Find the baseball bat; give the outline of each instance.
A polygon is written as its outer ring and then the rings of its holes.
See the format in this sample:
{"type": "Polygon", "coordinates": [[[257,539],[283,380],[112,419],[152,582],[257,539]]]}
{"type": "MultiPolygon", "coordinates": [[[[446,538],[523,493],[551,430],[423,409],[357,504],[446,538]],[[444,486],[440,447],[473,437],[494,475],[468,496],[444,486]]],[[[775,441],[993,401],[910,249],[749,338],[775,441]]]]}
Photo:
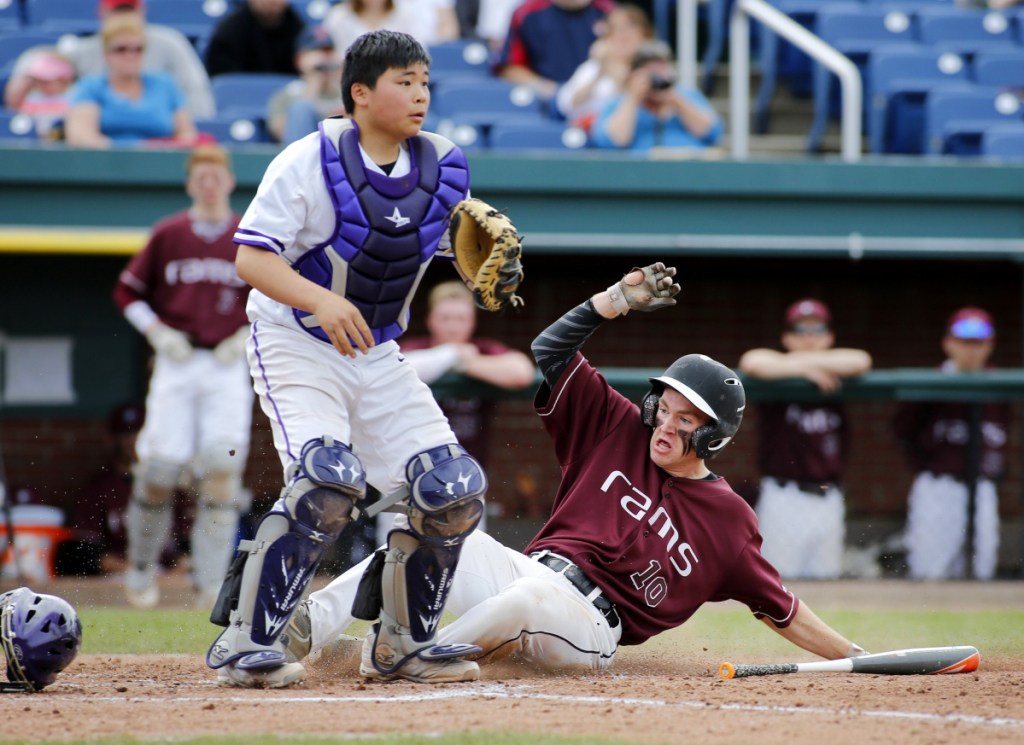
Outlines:
{"type": "Polygon", "coordinates": [[[743,664],[721,663],[718,674],[723,679],[805,672],[847,672],[886,675],[910,675],[963,673],[976,671],[980,663],[980,654],[974,646],[949,646],[941,647],[906,649],[833,660],[799,663],[748,665],[743,664]]]}

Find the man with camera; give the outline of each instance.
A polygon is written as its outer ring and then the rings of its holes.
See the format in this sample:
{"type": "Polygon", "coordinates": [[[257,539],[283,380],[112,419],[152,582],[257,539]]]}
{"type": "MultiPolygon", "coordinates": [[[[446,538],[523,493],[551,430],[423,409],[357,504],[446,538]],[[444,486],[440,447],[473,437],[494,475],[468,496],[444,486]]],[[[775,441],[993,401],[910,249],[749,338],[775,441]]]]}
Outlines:
{"type": "Polygon", "coordinates": [[[647,151],[657,147],[704,149],[717,143],[723,132],[722,121],[705,97],[698,90],[677,85],[672,53],[668,45],[659,40],[642,44],[633,57],[624,92],[604,108],[592,130],[593,145],[602,148],[647,151]]]}

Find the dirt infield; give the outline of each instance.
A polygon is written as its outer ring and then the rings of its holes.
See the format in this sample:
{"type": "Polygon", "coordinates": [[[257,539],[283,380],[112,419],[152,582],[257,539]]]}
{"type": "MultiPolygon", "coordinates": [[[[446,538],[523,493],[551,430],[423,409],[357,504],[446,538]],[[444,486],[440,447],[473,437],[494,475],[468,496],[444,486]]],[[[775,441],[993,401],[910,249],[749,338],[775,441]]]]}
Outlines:
{"type": "MultiPolygon", "coordinates": [[[[485,666],[479,683],[435,686],[406,683],[371,684],[358,677],[355,656],[313,666],[305,685],[280,692],[218,688],[199,656],[83,655],[43,694],[0,696],[3,738],[72,739],[131,736],[150,739],[271,733],[317,735],[502,731],[586,737],[613,737],[637,743],[676,742],[705,743],[755,742],[818,745],[825,743],[951,743],[959,739],[985,743],[1024,742],[1024,674],[1020,660],[984,658],[977,673],[946,676],[898,676],[810,674],[723,681],[716,676],[719,660],[700,650],[670,657],[655,645],[638,648],[622,648],[612,673],[577,676],[546,676],[513,664],[485,666]]],[[[859,594],[890,606],[926,604],[930,592],[948,607],[1021,607],[1022,584],[910,586],[898,583],[891,586],[835,585],[833,602],[852,608],[859,594]]],[[[818,609],[830,605],[825,586],[801,589],[816,598],[818,609]]],[[[105,589],[93,588],[101,604],[105,589]]],[[[88,593],[79,586],[78,603],[88,593]]]]}

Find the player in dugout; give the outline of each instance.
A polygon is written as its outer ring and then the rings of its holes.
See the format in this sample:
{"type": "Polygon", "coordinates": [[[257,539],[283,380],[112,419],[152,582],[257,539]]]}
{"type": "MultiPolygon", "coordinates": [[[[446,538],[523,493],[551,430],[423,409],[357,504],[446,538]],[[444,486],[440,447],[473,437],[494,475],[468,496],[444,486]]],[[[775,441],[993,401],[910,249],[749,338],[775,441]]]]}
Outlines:
{"type": "MultiPolygon", "coordinates": [[[[756,618],[795,645],[827,659],[861,656],[865,650],[830,627],[783,585],[777,571],[763,556],[755,513],[722,476],[710,471],[707,462],[725,450],[740,426],[745,406],[744,386],[732,370],[702,354],[686,354],[653,379],[639,406],[613,389],[579,351],[587,339],[607,321],[633,311],[652,311],[676,304],[675,269],[658,263],[634,271],[563,315],[535,338],[531,349],[544,378],[535,398],[535,408],[551,438],[563,475],[549,520],[521,554],[477,530],[466,539],[447,608],[459,617],[439,632],[438,641],[458,640],[480,646],[479,661],[494,661],[511,656],[545,669],[605,670],[612,665],[619,645],[636,645],[684,623],[706,602],[736,600],[748,606],[756,618]]],[[[338,641],[352,622],[363,567],[358,565],[306,600],[297,615],[312,632],[290,646],[297,659],[325,649],[339,652],[338,641]]]]}

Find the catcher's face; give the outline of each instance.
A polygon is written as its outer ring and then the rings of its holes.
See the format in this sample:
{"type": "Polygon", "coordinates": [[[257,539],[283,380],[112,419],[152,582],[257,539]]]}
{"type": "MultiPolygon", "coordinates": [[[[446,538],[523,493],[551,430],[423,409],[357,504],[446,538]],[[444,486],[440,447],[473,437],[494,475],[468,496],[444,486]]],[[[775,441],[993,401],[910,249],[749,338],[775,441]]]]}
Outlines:
{"type": "Polygon", "coordinates": [[[703,463],[692,450],[692,435],[695,430],[710,422],[709,417],[698,409],[683,395],[671,388],[666,388],[660,398],[655,416],[655,426],[651,437],[649,450],[651,459],[654,463],[672,475],[693,477],[703,475],[703,463]]]}
{"type": "Polygon", "coordinates": [[[383,73],[372,88],[364,84],[353,84],[352,89],[353,100],[356,106],[355,116],[363,134],[388,136],[396,142],[400,142],[419,133],[428,111],[430,100],[428,67],[421,63],[416,63],[406,68],[390,68],[383,73]]]}

